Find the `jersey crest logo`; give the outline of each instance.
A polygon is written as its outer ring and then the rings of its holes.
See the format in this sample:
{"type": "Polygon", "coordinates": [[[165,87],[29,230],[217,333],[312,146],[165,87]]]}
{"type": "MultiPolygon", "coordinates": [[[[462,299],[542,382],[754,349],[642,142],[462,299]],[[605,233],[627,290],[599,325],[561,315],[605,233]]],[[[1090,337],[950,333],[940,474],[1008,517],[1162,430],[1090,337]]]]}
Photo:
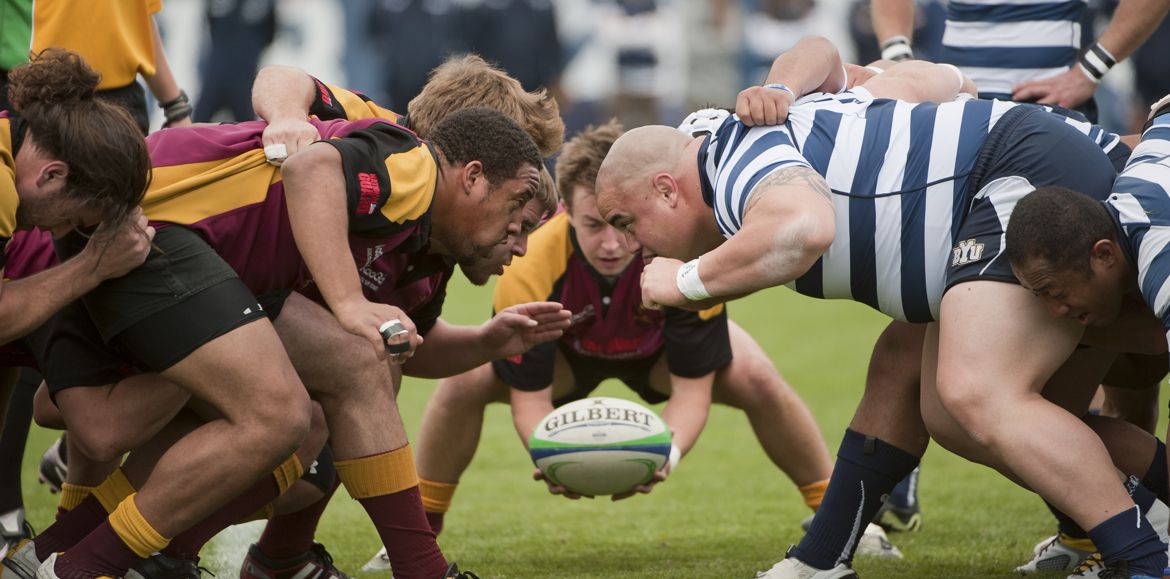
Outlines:
{"type": "Polygon", "coordinates": [[[959,242],[952,250],[952,266],[956,266],[963,265],[981,260],[985,248],[985,244],[976,242],[976,239],[970,239],[959,242]]]}

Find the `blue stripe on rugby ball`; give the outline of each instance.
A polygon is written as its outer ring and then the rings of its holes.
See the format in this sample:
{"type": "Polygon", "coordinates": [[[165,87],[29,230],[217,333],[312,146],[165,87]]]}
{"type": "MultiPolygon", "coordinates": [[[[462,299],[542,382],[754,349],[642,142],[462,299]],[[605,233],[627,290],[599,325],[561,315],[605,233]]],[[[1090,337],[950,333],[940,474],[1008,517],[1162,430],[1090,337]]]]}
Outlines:
{"type": "Polygon", "coordinates": [[[583,452],[610,451],[625,451],[644,452],[652,454],[658,454],[669,457],[671,445],[668,441],[664,444],[644,445],[634,445],[626,446],[622,445],[608,446],[591,446],[544,448],[534,448],[529,451],[534,462],[546,457],[583,452]]]}

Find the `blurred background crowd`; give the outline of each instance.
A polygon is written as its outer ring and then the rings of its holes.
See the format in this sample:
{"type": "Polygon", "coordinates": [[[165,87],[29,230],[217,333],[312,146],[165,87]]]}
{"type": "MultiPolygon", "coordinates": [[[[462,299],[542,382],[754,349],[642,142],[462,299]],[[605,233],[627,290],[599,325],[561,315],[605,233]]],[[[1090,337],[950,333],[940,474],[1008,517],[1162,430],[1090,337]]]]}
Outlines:
{"type": "MultiPolygon", "coordinates": [[[[531,90],[544,86],[558,98],[570,133],[615,115],[628,127],[655,122],[674,124],[690,110],[707,105],[731,106],[739,89],[761,82],[773,58],[810,33],[826,36],[839,45],[846,60],[864,63],[879,57],[867,0],[168,0],[158,18],[176,79],[192,97],[195,122],[244,120],[253,118],[248,92],[257,67],[270,63],[296,65],[326,81],[356,89],[399,111],[425,83],[427,73],[451,53],[475,52],[500,65],[531,90]]],[[[1133,132],[1149,103],[1170,91],[1170,22],[1168,18],[1136,54],[1113,70],[1097,92],[1101,124],[1114,131],[1133,132]]],[[[941,44],[946,8],[943,0],[918,0],[914,46],[917,58],[936,59],[941,44]]],[[[1081,45],[1090,45],[1115,6],[1115,0],[1091,0],[1081,45]]]]}

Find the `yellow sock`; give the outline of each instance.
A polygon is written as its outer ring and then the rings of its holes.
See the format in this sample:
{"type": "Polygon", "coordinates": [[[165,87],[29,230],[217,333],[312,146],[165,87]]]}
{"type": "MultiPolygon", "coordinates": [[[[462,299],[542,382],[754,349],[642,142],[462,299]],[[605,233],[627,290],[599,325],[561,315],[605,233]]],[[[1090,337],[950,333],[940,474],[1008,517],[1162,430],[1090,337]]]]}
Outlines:
{"type": "Polygon", "coordinates": [[[118,468],[100,485],[93,490],[93,493],[101,503],[107,512],[111,513],[128,497],[135,493],[136,490],[126,477],[121,468],[118,468]]]}
{"type": "Polygon", "coordinates": [[[163,536],[150,525],[140,513],[135,502],[136,492],[124,499],[110,515],[109,520],[111,526],[122,542],[140,557],[145,558],[156,552],[160,551],[169,544],[170,539],[163,536]]]}
{"type": "Polygon", "coordinates": [[[70,511],[77,507],[80,503],[94,491],[95,487],[82,486],[66,482],[62,484],[59,508],[64,511],[70,511]]]}
{"type": "Polygon", "coordinates": [[[807,506],[814,511],[818,509],[822,502],[826,490],[829,483],[829,478],[819,481],[798,487],[802,495],[804,501],[807,506]]]}
{"type": "Polygon", "coordinates": [[[336,461],[336,472],[352,498],[361,499],[392,494],[420,485],[410,448],[408,444],[398,449],[367,457],[336,461]]]}
{"type": "Polygon", "coordinates": [[[280,465],[276,469],[273,474],[279,489],[280,494],[284,494],[304,473],[304,467],[297,455],[293,454],[280,465]]]}
{"type": "Polygon", "coordinates": [[[450,508],[453,496],[457,487],[457,484],[438,482],[420,479],[419,483],[423,506],[426,512],[439,514],[447,512],[450,508]]]}
{"type": "Polygon", "coordinates": [[[1065,545],[1084,552],[1096,552],[1097,549],[1091,539],[1087,538],[1075,538],[1060,532],[1058,540],[1065,545]]]}

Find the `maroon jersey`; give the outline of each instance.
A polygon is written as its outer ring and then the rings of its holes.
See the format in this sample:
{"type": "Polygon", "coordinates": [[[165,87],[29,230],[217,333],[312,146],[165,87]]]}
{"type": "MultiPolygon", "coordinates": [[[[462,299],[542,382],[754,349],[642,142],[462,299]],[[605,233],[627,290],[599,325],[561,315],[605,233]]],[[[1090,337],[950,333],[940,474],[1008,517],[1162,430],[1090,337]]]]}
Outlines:
{"type": "Polygon", "coordinates": [[[555,354],[558,347],[574,358],[587,358],[599,363],[633,363],[665,353],[670,373],[685,377],[700,377],[726,365],[731,359],[726,314],[722,306],[698,313],[675,309],[651,310],[642,307],[640,281],[643,265],[640,259],[635,260],[612,282],[595,271],[580,252],[567,213],[551,219],[531,235],[527,254],[514,260],[497,282],[493,305],[495,312],[514,305],[536,301],[558,301],[572,313],[571,325],[559,341],[543,344],[518,357],[494,362],[495,373],[510,386],[525,390],[543,389],[552,383],[555,354]]]}
{"type": "MultiPolygon", "coordinates": [[[[193,229],[213,247],[256,295],[305,286],[310,279],[293,237],[279,168],[266,163],[260,136],[267,125],[259,121],[236,124],[207,125],[157,132],[147,139],[152,158],[153,178],[143,203],[147,217],[158,226],[177,224],[193,229]]],[[[409,130],[378,118],[357,121],[314,121],[324,141],[335,147],[341,155],[345,181],[350,234],[356,238],[375,240],[384,247],[413,251],[425,245],[429,232],[430,209],[439,171],[435,154],[409,130]]]]}

